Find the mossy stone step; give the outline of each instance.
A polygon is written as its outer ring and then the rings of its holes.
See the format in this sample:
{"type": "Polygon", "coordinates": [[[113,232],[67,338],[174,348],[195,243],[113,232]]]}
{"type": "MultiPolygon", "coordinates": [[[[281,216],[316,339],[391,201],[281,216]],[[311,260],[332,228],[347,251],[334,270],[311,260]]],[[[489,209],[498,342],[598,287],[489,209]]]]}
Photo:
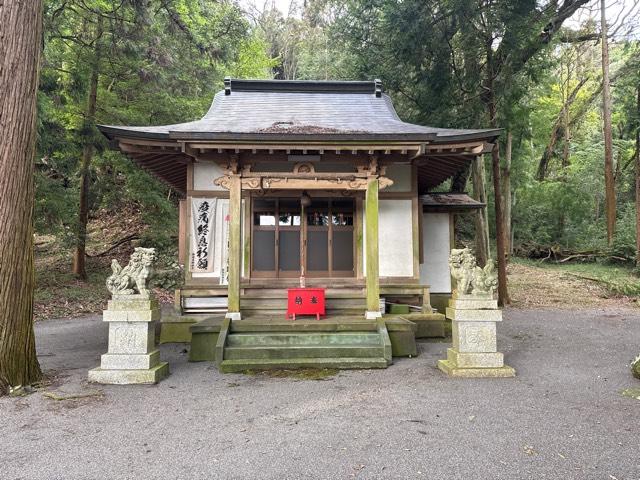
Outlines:
{"type": "Polygon", "coordinates": [[[225,360],[250,359],[275,359],[308,358],[361,358],[384,357],[384,349],[382,345],[378,344],[371,345],[312,345],[290,346],[284,347],[280,345],[250,346],[229,346],[225,348],[224,353],[225,360]]]}
{"type": "MultiPolygon", "coordinates": [[[[249,298],[241,297],[241,304],[243,309],[250,308],[260,308],[264,309],[275,308],[282,308],[286,309],[287,303],[287,298],[249,298]]],[[[327,298],[325,301],[326,307],[330,309],[364,307],[366,306],[366,300],[363,298],[327,298]]]]}
{"type": "Polygon", "coordinates": [[[363,332],[377,332],[377,326],[375,321],[362,319],[342,321],[338,320],[319,320],[304,318],[295,321],[282,319],[278,320],[264,321],[262,318],[254,320],[250,319],[233,321],[231,325],[231,332],[299,332],[346,332],[350,331],[363,332]]]}
{"type": "Polygon", "coordinates": [[[356,332],[322,332],[318,333],[314,332],[280,332],[270,333],[232,333],[227,336],[227,346],[255,346],[260,345],[277,346],[308,345],[325,345],[329,346],[336,345],[382,345],[380,333],[356,332]]]}
{"type": "MultiPolygon", "coordinates": [[[[241,311],[247,315],[254,316],[279,316],[284,319],[286,318],[286,303],[284,307],[281,307],[266,308],[260,305],[252,306],[246,306],[241,303],[241,311]]],[[[343,307],[333,308],[328,305],[326,309],[326,314],[323,318],[334,316],[360,316],[364,317],[364,313],[366,309],[364,304],[360,306],[343,307]]],[[[308,315],[306,316],[297,316],[297,318],[303,318],[307,319],[315,317],[312,315],[308,315]]]]}
{"type": "Polygon", "coordinates": [[[388,366],[387,362],[384,357],[366,358],[359,358],[301,358],[279,359],[268,359],[252,360],[248,359],[236,360],[224,360],[219,367],[221,372],[226,373],[238,373],[250,370],[289,369],[306,368],[325,368],[348,369],[361,369],[384,368],[388,366]]]}

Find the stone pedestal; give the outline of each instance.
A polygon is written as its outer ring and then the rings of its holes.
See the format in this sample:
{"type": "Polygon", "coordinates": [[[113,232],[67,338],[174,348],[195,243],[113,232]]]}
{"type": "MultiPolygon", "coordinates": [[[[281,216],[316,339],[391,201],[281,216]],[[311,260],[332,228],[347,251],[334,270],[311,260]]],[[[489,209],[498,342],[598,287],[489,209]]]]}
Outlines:
{"type": "Polygon", "coordinates": [[[103,312],[103,320],[109,323],[108,353],[102,355],[100,367],[90,370],[88,375],[89,381],[105,384],[151,384],[156,383],[168,375],[169,371],[168,363],[160,361],[160,357],[155,340],[155,324],[160,318],[160,310],[157,300],[148,295],[136,294],[132,295],[113,295],[112,300],[108,302],[108,309],[103,312]]]}
{"type": "Polygon", "coordinates": [[[447,350],[447,359],[438,361],[438,367],[450,376],[459,377],[515,377],[515,370],[511,367],[504,365],[503,354],[497,351],[496,330],[496,323],[502,321],[502,313],[492,295],[486,295],[454,295],[446,309],[446,317],[452,321],[452,332],[453,346],[447,350]]]}

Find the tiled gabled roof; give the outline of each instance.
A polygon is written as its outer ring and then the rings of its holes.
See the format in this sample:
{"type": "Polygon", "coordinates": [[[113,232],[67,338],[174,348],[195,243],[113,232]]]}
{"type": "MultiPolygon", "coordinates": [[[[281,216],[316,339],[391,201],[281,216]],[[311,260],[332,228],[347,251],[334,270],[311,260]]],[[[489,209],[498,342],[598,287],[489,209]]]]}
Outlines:
{"type": "Polygon", "coordinates": [[[250,80],[226,79],[225,89],[217,93],[209,110],[201,120],[171,125],[135,127],[99,126],[100,130],[111,139],[116,136],[167,139],[246,140],[345,140],[416,141],[433,143],[484,139],[491,141],[501,133],[498,129],[477,129],[465,130],[427,127],[403,122],[398,116],[388,95],[383,94],[381,82],[250,80]]]}

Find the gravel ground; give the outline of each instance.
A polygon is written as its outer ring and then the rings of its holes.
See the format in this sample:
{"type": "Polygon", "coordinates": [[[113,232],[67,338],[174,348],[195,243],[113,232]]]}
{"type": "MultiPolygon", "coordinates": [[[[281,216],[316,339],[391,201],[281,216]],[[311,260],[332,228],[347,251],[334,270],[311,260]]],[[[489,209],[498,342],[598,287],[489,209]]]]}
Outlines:
{"type": "Polygon", "coordinates": [[[513,379],[449,379],[434,366],[445,355],[446,342],[421,342],[419,358],[397,360],[389,369],[377,371],[347,371],[323,381],[220,374],[211,363],[188,364],[183,345],[162,346],[162,355],[171,365],[172,375],[157,386],[96,386],[85,383],[87,370],[97,365],[106,345],[106,325],[97,317],[72,320],[52,320],[36,324],[38,347],[43,368],[58,375],[52,384],[24,398],[0,398],[0,478],[58,479],[235,478],[283,479],[400,478],[523,479],[640,479],[640,400],[620,395],[623,389],[640,387],[627,368],[630,361],[640,350],[640,313],[630,310],[588,310],[582,311],[508,310],[499,329],[499,347],[519,375],[513,379]],[[75,399],[57,400],[46,397],[43,393],[93,395],[75,399]]]}

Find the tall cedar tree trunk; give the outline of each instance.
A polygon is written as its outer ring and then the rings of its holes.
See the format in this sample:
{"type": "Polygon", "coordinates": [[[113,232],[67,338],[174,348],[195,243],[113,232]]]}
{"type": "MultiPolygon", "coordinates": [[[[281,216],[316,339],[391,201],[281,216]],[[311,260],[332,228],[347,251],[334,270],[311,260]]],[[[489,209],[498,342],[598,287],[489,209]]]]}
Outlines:
{"type": "MultiPolygon", "coordinates": [[[[640,124],[637,126],[636,137],[635,179],[636,223],[636,266],[640,267],[640,124]]],[[[640,122],[640,85],[637,86],[637,114],[640,122]]]]}
{"type": "Polygon", "coordinates": [[[504,226],[505,248],[508,257],[512,254],[511,214],[511,184],[510,180],[512,151],[512,134],[510,131],[507,136],[505,155],[505,162],[502,171],[502,185],[504,204],[504,226]]]}
{"type": "Polygon", "coordinates": [[[100,39],[102,31],[100,18],[98,24],[98,33],[95,42],[95,48],[89,87],[89,92],[83,128],[83,133],[85,137],[80,168],[80,185],[78,219],[76,245],[74,253],[72,270],[75,275],[84,280],[87,278],[85,263],[86,257],[86,242],[89,205],[90,168],[94,152],[92,133],[94,128],[99,74],[100,39]]]}
{"type": "Polygon", "coordinates": [[[563,121],[564,139],[562,161],[562,167],[565,168],[569,165],[570,144],[571,138],[571,134],[569,122],[569,111],[568,100],[570,95],[569,91],[569,87],[571,79],[571,71],[569,62],[567,62],[567,75],[565,85],[563,89],[563,121]]]}
{"type": "Polygon", "coordinates": [[[601,31],[602,53],[603,89],[603,112],[605,157],[604,162],[605,186],[605,205],[607,232],[607,242],[610,247],[613,242],[615,232],[616,216],[616,204],[615,183],[613,167],[612,135],[611,114],[610,82],[609,73],[609,53],[607,35],[605,0],[601,0],[601,31]]]}
{"type": "Polygon", "coordinates": [[[33,383],[42,376],[36,355],[33,322],[34,261],[33,244],[34,166],[36,123],[36,100],[42,39],[42,6],[40,1],[5,0],[0,2],[0,23],[2,30],[0,37],[0,247],[0,394],[5,393],[8,387],[33,383]]]}
{"type": "MultiPolygon", "coordinates": [[[[492,153],[492,167],[494,194],[496,241],[496,252],[498,271],[498,302],[500,306],[508,305],[510,302],[508,291],[506,265],[506,257],[502,189],[499,145],[499,141],[496,140],[492,153]]],[[[489,123],[492,128],[498,128],[497,123],[497,101],[494,82],[495,78],[495,70],[492,47],[491,43],[487,43],[487,78],[484,98],[486,103],[489,115],[489,123]]]]}
{"type": "MultiPolygon", "coordinates": [[[[489,233],[487,213],[487,208],[486,206],[476,210],[474,222],[475,226],[475,246],[477,262],[483,268],[491,256],[490,252],[489,233]]],[[[472,161],[472,172],[473,194],[474,199],[482,203],[487,204],[487,199],[485,181],[484,157],[478,156],[472,161]]]]}

